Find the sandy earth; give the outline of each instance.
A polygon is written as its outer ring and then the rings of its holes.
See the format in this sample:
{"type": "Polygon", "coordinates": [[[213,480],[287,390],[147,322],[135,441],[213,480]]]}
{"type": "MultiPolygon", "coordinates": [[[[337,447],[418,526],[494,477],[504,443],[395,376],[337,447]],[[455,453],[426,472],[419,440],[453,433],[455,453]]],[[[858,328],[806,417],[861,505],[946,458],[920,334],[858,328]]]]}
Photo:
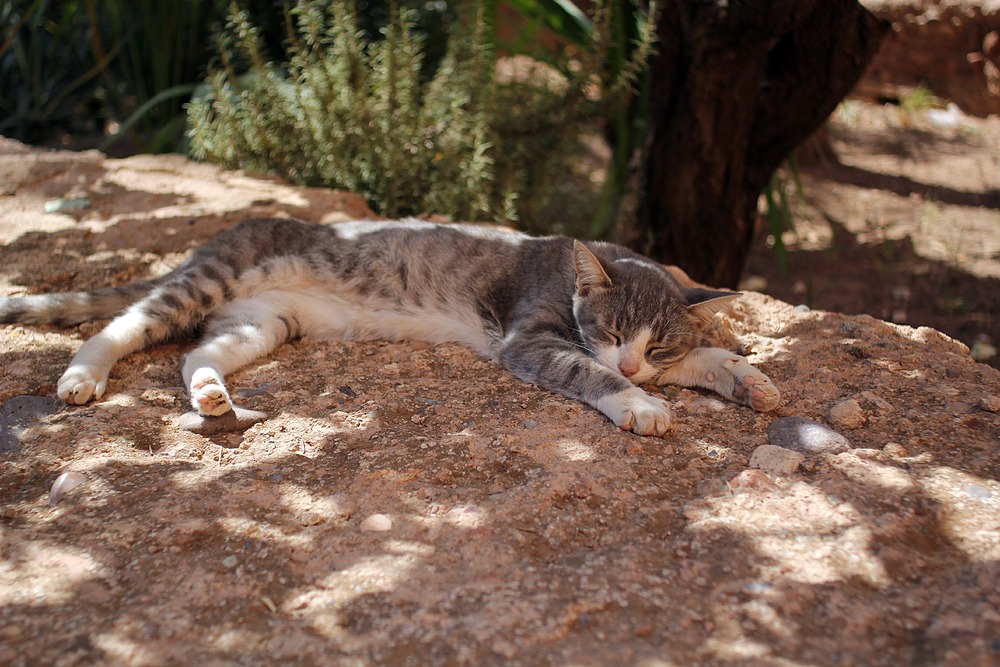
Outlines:
{"type": "MultiPolygon", "coordinates": [[[[779,410],[761,415],[700,392],[666,387],[677,424],[666,440],[624,434],[588,407],[524,384],[458,346],[298,341],[231,378],[239,402],[271,416],[247,431],[206,437],[180,430],[174,422],[187,405],[179,380],[179,356],[191,346],[187,340],[133,355],[116,367],[104,400],[70,409],[51,402],[57,377],[93,324],[69,331],[0,325],[0,402],[5,402],[0,447],[0,665],[532,664],[589,665],[994,665],[1000,654],[1000,371],[972,360],[966,346],[935,331],[794,306],[751,292],[720,323],[720,337],[740,346],[784,393],[779,410]],[[805,417],[808,442],[791,442],[777,429],[805,417]],[[816,441],[822,423],[848,440],[816,441]],[[50,498],[57,478],[65,492],[50,498]]],[[[97,286],[165,270],[195,243],[251,215],[282,213],[318,222],[365,215],[365,205],[352,195],[296,188],[171,157],[107,160],[95,153],[44,152],[4,140],[0,149],[0,290],[5,294],[97,286]],[[45,203],[58,198],[87,198],[89,207],[44,214],[45,203]]]]}

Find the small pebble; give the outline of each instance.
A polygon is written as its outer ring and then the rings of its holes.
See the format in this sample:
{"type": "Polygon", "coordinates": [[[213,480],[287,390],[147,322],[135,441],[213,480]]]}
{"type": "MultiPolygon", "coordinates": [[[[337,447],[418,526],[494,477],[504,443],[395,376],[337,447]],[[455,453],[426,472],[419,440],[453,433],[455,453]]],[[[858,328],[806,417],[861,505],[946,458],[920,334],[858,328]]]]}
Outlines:
{"type": "Polygon", "coordinates": [[[789,475],[795,472],[805,457],[801,453],[778,446],[770,445],[761,445],[755,449],[751,456],[749,463],[750,467],[762,470],[768,474],[777,475],[789,475]]]}
{"type": "Polygon", "coordinates": [[[890,414],[895,411],[895,407],[887,401],[874,393],[870,391],[865,391],[861,393],[860,398],[877,412],[881,415],[886,414],[890,414]]]}
{"type": "Polygon", "coordinates": [[[59,198],[57,199],[47,200],[44,204],[44,212],[49,213],[60,212],[68,210],[76,210],[88,208],[90,203],[88,198],[59,198]]]}
{"type": "Polygon", "coordinates": [[[537,427],[538,423],[535,419],[525,419],[521,421],[521,426],[528,429],[532,429],[537,427]]]}
{"type": "Polygon", "coordinates": [[[780,418],[771,424],[766,431],[770,444],[807,454],[829,453],[833,454],[843,452],[851,449],[851,444],[845,437],[826,426],[815,421],[795,416],[780,418]]]}
{"type": "Polygon", "coordinates": [[[364,519],[360,526],[361,532],[385,532],[392,529],[392,520],[388,515],[382,514],[373,514],[364,519]]]}
{"type": "Polygon", "coordinates": [[[846,429],[857,429],[864,425],[866,420],[864,412],[857,400],[853,399],[847,399],[837,403],[830,409],[829,416],[830,421],[835,427],[846,429]]]}
{"type": "Polygon", "coordinates": [[[69,471],[61,474],[54,482],[51,487],[49,499],[49,506],[55,506],[67,492],[88,481],[87,478],[83,473],[69,471]]]}
{"type": "Polygon", "coordinates": [[[795,306],[794,311],[801,314],[807,313],[811,310],[808,305],[802,304],[798,304],[800,305],[795,306]]]}
{"type": "Polygon", "coordinates": [[[180,429],[205,436],[234,432],[243,432],[255,424],[267,420],[267,414],[259,411],[252,410],[234,405],[232,410],[220,416],[204,416],[194,411],[190,411],[177,418],[175,422],[180,429]]]}
{"type": "Polygon", "coordinates": [[[231,569],[237,566],[238,560],[236,556],[231,555],[222,559],[221,563],[226,569],[231,569]]]}
{"type": "Polygon", "coordinates": [[[894,457],[904,457],[908,456],[908,452],[904,446],[895,442],[888,442],[883,448],[884,453],[894,457]]]}
{"type": "Polygon", "coordinates": [[[1000,412],[1000,397],[993,395],[988,395],[981,398],[979,403],[979,407],[984,410],[993,413],[1000,412]]]}
{"type": "Polygon", "coordinates": [[[727,483],[729,491],[735,494],[744,493],[750,490],[772,491],[778,488],[774,481],[763,471],[758,469],[745,469],[727,483]]]}

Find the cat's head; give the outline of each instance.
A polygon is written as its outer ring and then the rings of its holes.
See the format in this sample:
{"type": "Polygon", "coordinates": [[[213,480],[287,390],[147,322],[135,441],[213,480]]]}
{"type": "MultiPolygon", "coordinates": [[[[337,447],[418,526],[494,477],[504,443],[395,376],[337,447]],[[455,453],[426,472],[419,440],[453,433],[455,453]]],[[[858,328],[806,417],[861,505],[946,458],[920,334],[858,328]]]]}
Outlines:
{"type": "Polygon", "coordinates": [[[662,372],[682,359],[697,343],[704,325],[722,308],[739,294],[682,286],[659,265],[638,256],[628,256],[602,262],[580,242],[575,242],[573,256],[576,275],[576,290],[573,300],[574,315],[585,345],[599,363],[619,373],[634,383],[655,382],[662,372]]]}

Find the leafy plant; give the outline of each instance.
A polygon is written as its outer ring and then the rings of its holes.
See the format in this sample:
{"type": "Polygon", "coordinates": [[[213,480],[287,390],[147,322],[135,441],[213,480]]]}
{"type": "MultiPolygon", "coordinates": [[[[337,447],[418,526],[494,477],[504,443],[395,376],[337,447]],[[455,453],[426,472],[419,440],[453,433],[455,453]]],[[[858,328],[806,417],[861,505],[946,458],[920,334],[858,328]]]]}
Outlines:
{"type": "Polygon", "coordinates": [[[603,75],[594,58],[574,72],[553,76],[514,77],[502,82],[497,79],[493,21],[495,2],[467,3],[458,10],[458,29],[453,32],[441,62],[429,77],[423,72],[424,50],[410,11],[398,10],[375,43],[363,40],[351,2],[336,0],[327,5],[301,0],[290,13],[287,61],[278,67],[265,54],[257,29],[235,5],[220,47],[222,66],[209,77],[211,92],[194,100],[189,108],[191,151],[195,157],[238,167],[278,172],[299,183],[345,188],[362,193],[384,215],[440,213],[463,219],[512,218],[515,200],[524,212],[564,169],[580,123],[601,113],[612,96],[627,90],[641,64],[637,57],[606,90],[607,97],[595,100],[589,93],[603,75]]]}

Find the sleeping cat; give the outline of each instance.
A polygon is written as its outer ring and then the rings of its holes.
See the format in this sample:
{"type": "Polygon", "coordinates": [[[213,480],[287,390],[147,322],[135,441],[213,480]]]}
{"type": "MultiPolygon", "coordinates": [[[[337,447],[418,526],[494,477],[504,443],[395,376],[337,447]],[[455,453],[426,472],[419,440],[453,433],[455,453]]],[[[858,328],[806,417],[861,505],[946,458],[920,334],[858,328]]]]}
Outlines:
{"type": "Polygon", "coordinates": [[[0,298],[0,323],[73,325],[92,319],[114,318],[107,327],[84,343],[57,384],[59,398],[71,404],[83,404],[104,394],[112,366],[126,354],[201,329],[201,343],[183,361],[182,375],[194,408],[204,416],[219,416],[233,409],[223,378],[290,339],[305,335],[353,340],[420,340],[461,342],[524,380],[591,405],[623,429],[644,435],[665,435],[671,422],[667,403],[636,386],[670,384],[707,388],[761,412],[775,408],[780,395],[769,379],[740,356],[721,349],[695,347],[702,326],[735,294],[683,287],[664,267],[624,248],[606,243],[583,243],[562,237],[535,238],[518,233],[470,225],[434,224],[416,220],[393,222],[360,221],[326,226],[281,219],[257,219],[244,222],[195,251],[185,263],[164,276],[119,287],[84,292],[0,298]]]}

